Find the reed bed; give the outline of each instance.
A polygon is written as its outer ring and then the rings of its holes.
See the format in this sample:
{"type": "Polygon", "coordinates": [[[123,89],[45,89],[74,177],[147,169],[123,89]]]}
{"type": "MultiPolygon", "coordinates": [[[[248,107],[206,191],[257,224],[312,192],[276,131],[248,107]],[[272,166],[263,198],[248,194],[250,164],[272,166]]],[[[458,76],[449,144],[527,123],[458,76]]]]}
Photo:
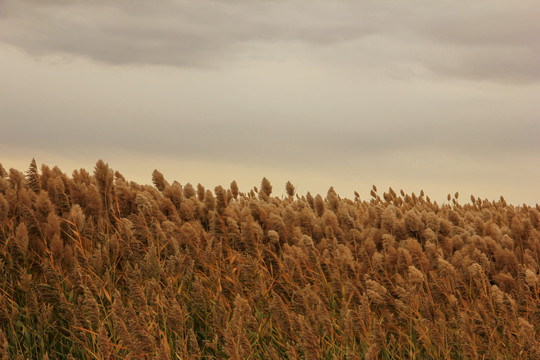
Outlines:
{"type": "Polygon", "coordinates": [[[169,183],[159,171],[152,173],[153,186],[130,182],[100,159],[91,174],[82,168],[68,176],[58,168],[32,163],[27,171],[0,168],[0,359],[522,359],[540,359],[540,207],[508,205],[503,198],[493,202],[474,197],[462,204],[457,193],[442,205],[431,201],[422,191],[419,195],[389,190],[381,194],[374,185],[369,200],[341,198],[331,187],[326,195],[298,195],[290,182],[285,185],[286,197],[272,196],[272,185],[265,177],[259,188],[240,193],[236,182],[210,190],[201,185],[169,183]]]}

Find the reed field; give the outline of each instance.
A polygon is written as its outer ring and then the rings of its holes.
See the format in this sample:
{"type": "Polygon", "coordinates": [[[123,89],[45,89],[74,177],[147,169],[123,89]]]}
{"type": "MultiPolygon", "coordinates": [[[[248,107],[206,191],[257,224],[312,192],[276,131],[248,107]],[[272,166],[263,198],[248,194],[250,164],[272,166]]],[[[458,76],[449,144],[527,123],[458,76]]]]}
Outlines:
{"type": "Polygon", "coordinates": [[[165,179],[157,169],[151,175],[153,186],[135,184],[100,160],[92,171],[76,170],[70,175],[32,160],[28,170],[6,169],[0,165],[0,359],[434,359],[540,359],[540,206],[512,205],[503,200],[461,199],[457,193],[439,205],[423,193],[409,194],[391,189],[381,192],[374,185],[369,199],[340,197],[331,187],[326,194],[296,194],[292,183],[278,184],[287,196],[273,196],[273,187],[267,179],[243,193],[235,183],[210,189],[165,179]]]}

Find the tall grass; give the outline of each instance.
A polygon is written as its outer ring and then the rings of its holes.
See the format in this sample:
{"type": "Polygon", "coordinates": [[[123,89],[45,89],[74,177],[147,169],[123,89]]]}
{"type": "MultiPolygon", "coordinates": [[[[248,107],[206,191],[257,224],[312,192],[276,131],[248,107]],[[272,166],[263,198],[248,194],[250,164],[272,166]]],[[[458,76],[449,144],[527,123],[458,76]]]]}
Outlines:
{"type": "Polygon", "coordinates": [[[234,181],[228,189],[218,185],[213,192],[200,185],[169,183],[159,171],[152,172],[153,186],[132,183],[99,160],[92,174],[82,169],[68,176],[59,169],[42,165],[40,171],[33,160],[27,173],[0,167],[0,359],[353,359],[540,359],[540,207],[508,205],[504,200],[490,201],[472,197],[469,203],[459,203],[457,193],[444,204],[437,204],[424,195],[397,193],[391,189],[381,195],[374,185],[371,200],[343,199],[331,187],[326,195],[299,196],[290,182],[286,184],[287,198],[272,197],[271,183],[264,177],[260,188],[242,194],[234,181]]]}

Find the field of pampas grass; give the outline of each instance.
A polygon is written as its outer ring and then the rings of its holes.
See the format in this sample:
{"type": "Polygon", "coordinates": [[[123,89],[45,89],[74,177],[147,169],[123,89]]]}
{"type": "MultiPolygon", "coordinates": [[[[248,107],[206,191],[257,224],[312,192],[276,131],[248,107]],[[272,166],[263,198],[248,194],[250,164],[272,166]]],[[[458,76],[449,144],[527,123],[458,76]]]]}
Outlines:
{"type": "Polygon", "coordinates": [[[56,167],[38,166],[34,160],[26,171],[0,168],[0,359],[434,359],[540,359],[540,207],[508,205],[504,200],[490,201],[472,197],[464,203],[455,193],[444,205],[433,202],[422,191],[419,195],[389,190],[381,194],[374,185],[369,200],[341,198],[331,187],[326,194],[296,194],[293,183],[282,184],[286,197],[273,196],[273,186],[265,177],[258,188],[241,193],[236,183],[212,189],[169,181],[157,170],[152,173],[153,186],[131,182],[100,159],[91,173],[82,169],[67,175],[56,167]]]}

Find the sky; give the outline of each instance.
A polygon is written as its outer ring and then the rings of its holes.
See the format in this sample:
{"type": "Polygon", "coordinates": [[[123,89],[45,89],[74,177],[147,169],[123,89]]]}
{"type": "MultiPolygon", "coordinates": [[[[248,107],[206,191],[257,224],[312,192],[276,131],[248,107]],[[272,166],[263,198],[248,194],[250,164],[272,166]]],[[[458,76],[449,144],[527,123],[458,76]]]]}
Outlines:
{"type": "Polygon", "coordinates": [[[0,163],[7,168],[27,169],[33,156],[39,164],[57,165],[68,174],[81,167],[91,171],[99,158],[129,179],[141,183],[151,183],[151,173],[156,168],[169,180],[211,187],[237,181],[241,191],[248,191],[267,176],[277,196],[284,193],[286,180],[295,184],[299,193],[325,193],[332,185],[342,197],[352,197],[355,190],[366,200],[372,185],[418,193],[422,189],[433,199],[443,203],[448,193],[459,192],[464,203],[471,195],[492,200],[503,195],[509,203],[540,204],[540,5],[539,1],[474,0],[470,1],[308,0],[163,0],[158,2],[147,0],[0,0],[0,163]]]}

